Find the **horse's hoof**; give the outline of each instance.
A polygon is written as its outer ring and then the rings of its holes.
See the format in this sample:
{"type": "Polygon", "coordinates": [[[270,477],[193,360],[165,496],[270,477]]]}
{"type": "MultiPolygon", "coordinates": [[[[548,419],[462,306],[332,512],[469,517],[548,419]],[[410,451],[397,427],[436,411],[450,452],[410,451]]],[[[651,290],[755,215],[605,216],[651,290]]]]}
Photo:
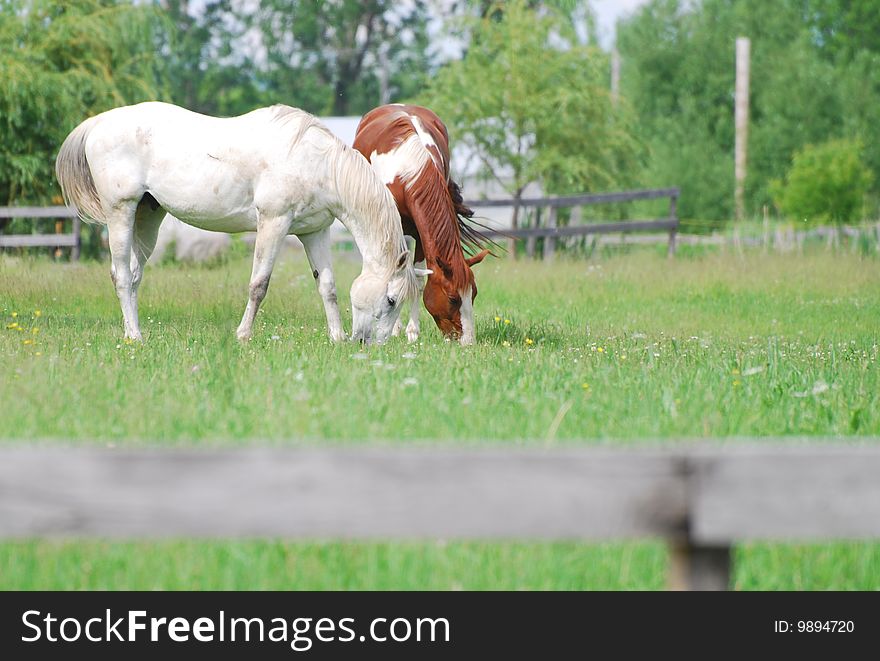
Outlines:
{"type": "Polygon", "coordinates": [[[419,327],[407,326],[406,333],[407,339],[409,343],[414,343],[418,341],[419,337],[419,327]]]}
{"type": "Polygon", "coordinates": [[[345,342],[348,338],[344,331],[340,330],[338,331],[331,331],[330,334],[331,341],[335,343],[340,343],[345,342]]]}
{"type": "Polygon", "coordinates": [[[391,332],[392,337],[398,337],[400,334],[402,330],[402,326],[400,320],[398,319],[399,320],[395,323],[391,332]]]}
{"type": "Polygon", "coordinates": [[[253,335],[249,332],[241,331],[237,331],[236,334],[238,341],[243,343],[249,341],[253,335]]]}

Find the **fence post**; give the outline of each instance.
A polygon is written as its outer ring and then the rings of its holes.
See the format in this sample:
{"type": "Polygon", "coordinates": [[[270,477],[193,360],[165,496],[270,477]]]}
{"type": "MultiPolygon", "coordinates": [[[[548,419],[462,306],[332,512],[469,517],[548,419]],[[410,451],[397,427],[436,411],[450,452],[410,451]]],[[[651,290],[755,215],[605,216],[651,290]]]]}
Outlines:
{"type": "MultiPolygon", "coordinates": [[[[535,235],[527,236],[526,243],[526,254],[528,258],[534,258],[536,253],[536,246],[537,238],[535,235]]],[[[540,227],[541,211],[541,207],[534,207],[534,228],[537,229],[540,227]]]]}
{"type": "Polygon", "coordinates": [[[670,220],[674,222],[674,226],[669,231],[668,249],[667,253],[670,258],[674,256],[676,251],[676,239],[678,226],[677,207],[677,194],[675,194],[670,196],[670,201],[669,216],[670,220]]]}
{"type": "MultiPolygon", "coordinates": [[[[544,259],[548,261],[552,261],[555,255],[556,239],[554,236],[546,236],[544,244],[544,259]]],[[[549,229],[555,229],[557,225],[557,207],[553,206],[549,208],[546,226],[549,229]]]]}
{"type": "Polygon", "coordinates": [[[670,590],[713,591],[725,591],[730,589],[731,550],[729,546],[704,546],[696,545],[688,538],[670,542],[670,559],[668,585],[670,590]]]}
{"type": "Polygon", "coordinates": [[[705,463],[693,457],[685,456],[679,465],[679,475],[684,482],[685,494],[685,509],[677,530],[668,541],[669,551],[669,563],[667,577],[667,589],[675,591],[729,591],[731,570],[731,548],[729,543],[705,545],[695,539],[693,533],[693,517],[699,495],[698,488],[701,470],[705,469],[705,463]]]}
{"type": "Polygon", "coordinates": [[[78,261],[80,257],[81,247],[81,219],[78,215],[73,218],[72,225],[72,231],[75,242],[71,250],[70,259],[72,261],[78,261]]]}

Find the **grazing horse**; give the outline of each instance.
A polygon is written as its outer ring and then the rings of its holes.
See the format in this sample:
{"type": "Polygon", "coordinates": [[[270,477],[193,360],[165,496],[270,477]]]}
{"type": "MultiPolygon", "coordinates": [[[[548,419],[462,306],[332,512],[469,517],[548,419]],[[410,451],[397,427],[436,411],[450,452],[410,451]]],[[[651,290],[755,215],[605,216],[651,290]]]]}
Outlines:
{"type": "MultiPolygon", "coordinates": [[[[425,264],[430,271],[422,294],[425,306],[444,335],[458,339],[464,346],[475,341],[473,301],[478,293],[471,267],[483,260],[490,250],[483,250],[467,258],[462,249],[462,238],[471,248],[480,249],[483,237],[466,222],[474,213],[463,204],[460,187],[450,178],[448,135],[446,127],[436,114],[426,108],[410,105],[392,104],[379,107],[366,114],[359,123],[353,146],[367,158],[396,201],[405,233],[416,240],[415,262],[424,269],[425,264]]],[[[415,341],[419,334],[419,305],[417,295],[413,300],[406,332],[409,341],[415,341]]]]}
{"type": "Polygon", "coordinates": [[[123,312],[126,338],[141,340],[136,297],[145,264],[155,246],[158,230],[166,212],[195,227],[226,232],[257,231],[248,302],[236,335],[242,340],[251,338],[254,319],[267,290],[273,266],[285,235],[295,234],[302,240],[325,308],[331,338],[337,342],[345,337],[338,309],[328,230],[336,216],[349,229],[363,258],[362,272],[352,285],[353,340],[384,342],[391,333],[403,300],[418,293],[418,278],[412,267],[394,199],[361,154],[347,147],[312,115],[289,106],[277,105],[232,118],[216,118],[197,114],[167,103],[149,102],[110,110],[82,122],[65,140],[56,159],[56,174],[65,198],[85,220],[107,224],[112,262],[111,275],[123,312]]]}

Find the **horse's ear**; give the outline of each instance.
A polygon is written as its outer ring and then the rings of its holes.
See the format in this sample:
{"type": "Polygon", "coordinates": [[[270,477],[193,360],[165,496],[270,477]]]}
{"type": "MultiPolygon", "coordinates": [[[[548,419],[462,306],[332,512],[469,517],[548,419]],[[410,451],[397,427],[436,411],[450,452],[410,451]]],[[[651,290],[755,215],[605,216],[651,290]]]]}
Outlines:
{"type": "Polygon", "coordinates": [[[452,268],[444,261],[440,257],[435,259],[437,265],[441,270],[447,279],[452,279],[453,273],[452,268]]]}
{"type": "Polygon", "coordinates": [[[487,248],[477,254],[465,260],[469,267],[472,267],[481,262],[490,252],[487,248]]]}
{"type": "Polygon", "coordinates": [[[410,252],[408,249],[401,252],[397,260],[396,267],[397,270],[403,269],[407,262],[410,252]]]}

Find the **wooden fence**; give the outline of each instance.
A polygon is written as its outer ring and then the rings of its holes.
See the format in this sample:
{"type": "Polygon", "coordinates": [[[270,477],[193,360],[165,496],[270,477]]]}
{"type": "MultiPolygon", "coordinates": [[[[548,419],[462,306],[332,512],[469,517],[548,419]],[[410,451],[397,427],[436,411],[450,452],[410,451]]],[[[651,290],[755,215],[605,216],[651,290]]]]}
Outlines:
{"type": "Polygon", "coordinates": [[[72,208],[64,206],[52,206],[48,207],[0,207],[0,219],[9,218],[50,219],[61,220],[69,218],[73,219],[71,232],[66,234],[58,232],[51,234],[42,234],[0,235],[0,248],[31,247],[71,248],[70,258],[73,262],[79,259],[81,248],[81,220],[72,208]]]}
{"type": "Polygon", "coordinates": [[[666,538],[670,545],[669,586],[676,589],[728,589],[733,543],[748,540],[786,540],[874,539],[880,536],[880,439],[864,439],[861,445],[807,445],[803,443],[747,445],[682,444],[670,447],[514,449],[491,446],[480,449],[428,448],[118,449],[9,446],[0,449],[0,539],[67,537],[153,538],[178,537],[328,539],[592,539],[666,538]]]}
{"type": "Polygon", "coordinates": [[[485,233],[491,237],[507,237],[526,240],[526,253],[532,258],[536,253],[536,238],[544,237],[543,257],[550,260],[554,257],[557,238],[595,234],[665,231],[668,235],[668,255],[674,255],[679,224],[677,213],[677,201],[680,194],[680,188],[641,190],[553,197],[489,200],[469,200],[465,203],[472,208],[512,207],[535,208],[535,227],[527,228],[491,230],[485,233]],[[580,223],[580,208],[589,205],[614,203],[669,198],[669,210],[666,218],[643,220],[630,220],[614,222],[580,223]],[[565,227],[557,226],[558,208],[572,208],[572,223],[565,227]],[[547,209],[546,219],[541,227],[541,209],[547,209]]]}
{"type": "MultiPolygon", "coordinates": [[[[650,232],[662,231],[668,234],[668,253],[674,255],[679,224],[676,210],[679,188],[669,188],[582,195],[520,199],[517,204],[523,208],[534,208],[539,225],[542,208],[547,210],[546,220],[543,227],[524,228],[513,230],[490,230],[486,232],[489,237],[511,237],[526,240],[527,255],[534,256],[536,252],[536,238],[544,237],[543,255],[545,259],[553,259],[557,238],[609,233],[650,232]],[[666,218],[659,219],[579,224],[578,219],[581,206],[663,198],[670,199],[669,213],[666,218]],[[574,222],[566,227],[557,227],[557,212],[560,207],[573,209],[574,222]]],[[[79,259],[81,240],[81,222],[73,209],[62,206],[47,207],[0,207],[0,218],[62,219],[73,218],[73,228],[71,233],[7,235],[0,234],[0,248],[19,247],[71,247],[71,260],[79,259]]],[[[475,208],[514,207],[514,199],[500,200],[473,200],[466,203],[475,208]]]]}

